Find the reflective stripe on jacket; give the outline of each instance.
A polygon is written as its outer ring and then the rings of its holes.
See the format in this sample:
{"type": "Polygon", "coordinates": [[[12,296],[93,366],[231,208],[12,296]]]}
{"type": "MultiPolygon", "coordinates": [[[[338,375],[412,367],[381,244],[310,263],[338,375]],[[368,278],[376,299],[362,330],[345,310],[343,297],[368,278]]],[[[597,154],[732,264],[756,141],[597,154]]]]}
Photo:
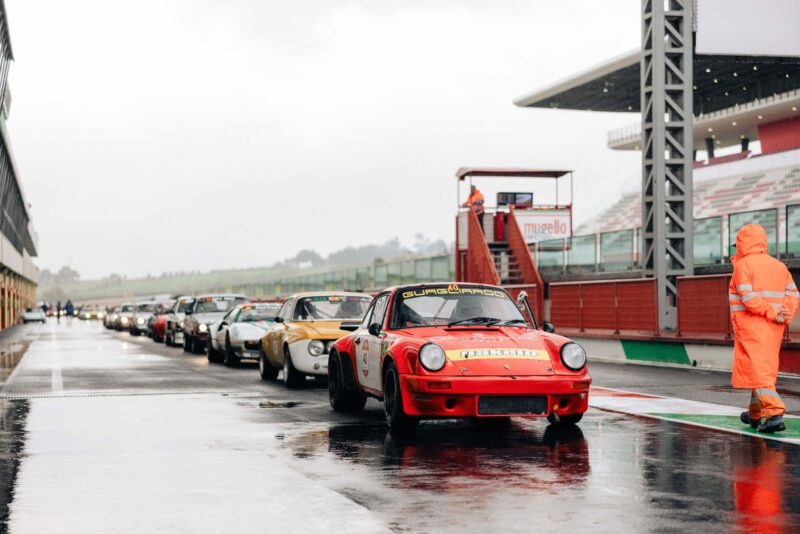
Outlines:
{"type": "Polygon", "coordinates": [[[746,225],[737,234],[737,255],[732,258],[734,270],[729,289],[729,301],[734,332],[734,355],[732,385],[738,388],[755,388],[775,385],[779,366],[779,353],[786,324],[779,324],[774,321],[782,306],[786,307],[792,319],[796,313],[800,299],[800,293],[785,265],[767,254],[767,236],[761,225],[746,225]]]}

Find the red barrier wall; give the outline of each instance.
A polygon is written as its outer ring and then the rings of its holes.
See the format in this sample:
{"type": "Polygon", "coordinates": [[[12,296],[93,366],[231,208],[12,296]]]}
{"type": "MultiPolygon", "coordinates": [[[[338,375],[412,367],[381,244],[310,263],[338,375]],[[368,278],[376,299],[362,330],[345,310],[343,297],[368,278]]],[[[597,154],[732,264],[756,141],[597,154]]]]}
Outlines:
{"type": "Polygon", "coordinates": [[[716,334],[730,340],[732,336],[732,331],[728,298],[728,291],[731,275],[719,275],[699,276],[679,278],[677,282],[678,292],[678,331],[682,334],[716,334]]]}
{"type": "Polygon", "coordinates": [[[608,330],[618,334],[621,330],[648,332],[658,335],[656,284],[653,279],[635,279],[591,282],[565,283],[555,283],[550,285],[550,319],[556,327],[569,328],[576,328],[580,330],[608,330]]]}

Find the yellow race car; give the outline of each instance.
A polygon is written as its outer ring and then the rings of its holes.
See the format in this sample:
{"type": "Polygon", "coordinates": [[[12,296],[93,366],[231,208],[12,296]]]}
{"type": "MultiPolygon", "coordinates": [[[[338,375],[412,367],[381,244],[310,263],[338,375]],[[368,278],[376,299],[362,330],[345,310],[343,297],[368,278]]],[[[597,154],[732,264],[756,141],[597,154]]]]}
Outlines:
{"type": "Polygon", "coordinates": [[[286,299],[273,324],[261,340],[261,348],[259,358],[259,369],[262,380],[274,380],[282,368],[284,375],[284,383],[287,387],[294,388],[301,387],[308,375],[327,377],[328,359],[328,351],[333,342],[349,333],[340,329],[341,321],[362,318],[372,299],[369,295],[358,293],[336,292],[297,293],[286,299]]]}

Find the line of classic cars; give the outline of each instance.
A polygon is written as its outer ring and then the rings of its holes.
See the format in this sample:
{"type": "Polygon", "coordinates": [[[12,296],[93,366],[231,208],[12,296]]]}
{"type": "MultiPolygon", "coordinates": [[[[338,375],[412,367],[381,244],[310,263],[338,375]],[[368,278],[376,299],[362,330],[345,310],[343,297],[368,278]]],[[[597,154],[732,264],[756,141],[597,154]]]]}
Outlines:
{"type": "Polygon", "coordinates": [[[555,333],[549,322],[539,325],[523,291],[515,301],[502,287],[467,283],[433,283],[392,287],[374,294],[335,291],[297,293],[281,302],[252,300],[241,294],[180,295],[172,299],[125,303],[107,313],[103,320],[106,328],[143,335],[193,354],[206,354],[209,362],[235,367],[245,360],[257,361],[261,380],[277,381],[280,374],[286,387],[299,389],[309,377],[327,384],[332,410],[351,413],[363,409],[369,396],[383,402],[386,422],[393,430],[408,431],[424,418],[473,418],[477,420],[504,420],[510,417],[541,417],[556,425],[575,425],[587,409],[590,384],[586,353],[580,345],[555,333]]]}

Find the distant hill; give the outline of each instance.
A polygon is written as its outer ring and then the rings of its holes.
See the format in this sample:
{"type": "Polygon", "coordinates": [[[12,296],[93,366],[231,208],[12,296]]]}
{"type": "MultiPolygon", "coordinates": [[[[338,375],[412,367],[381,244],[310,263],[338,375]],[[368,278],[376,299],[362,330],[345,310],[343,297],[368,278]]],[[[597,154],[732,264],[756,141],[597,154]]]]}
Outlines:
{"type": "Polygon", "coordinates": [[[303,250],[293,257],[276,263],[269,267],[192,272],[164,273],[160,275],[134,278],[113,274],[99,280],[81,280],[78,273],[66,266],[54,274],[45,269],[40,276],[39,299],[53,302],[69,298],[77,302],[118,300],[124,298],[171,294],[191,294],[249,284],[256,284],[294,275],[300,272],[309,273],[360,266],[406,257],[442,254],[452,251],[452,245],[441,240],[431,241],[418,234],[412,247],[404,247],[397,238],[380,245],[368,245],[357,247],[348,247],[323,257],[312,250],[303,250]]]}

